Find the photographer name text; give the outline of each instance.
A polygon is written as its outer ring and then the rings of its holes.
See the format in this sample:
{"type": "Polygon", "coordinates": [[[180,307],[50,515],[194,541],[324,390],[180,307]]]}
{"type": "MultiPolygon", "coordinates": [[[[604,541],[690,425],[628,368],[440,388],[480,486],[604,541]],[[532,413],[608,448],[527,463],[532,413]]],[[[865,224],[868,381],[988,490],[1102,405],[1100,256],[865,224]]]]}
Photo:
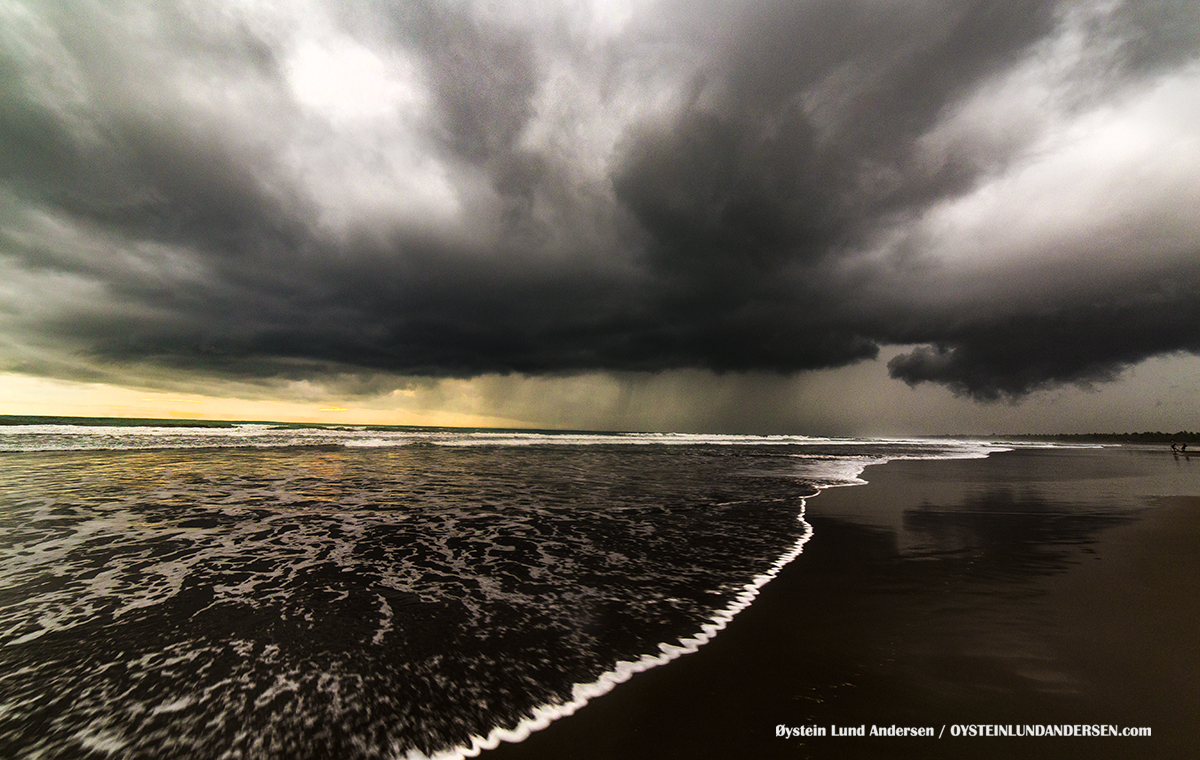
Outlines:
{"type": "Polygon", "coordinates": [[[947,735],[956,737],[1150,737],[1151,731],[1150,727],[1123,727],[1105,724],[958,724],[935,726],[910,726],[863,724],[856,726],[817,726],[813,725],[793,726],[778,724],[775,728],[775,736],[782,738],[831,737],[915,737],[942,738],[947,735]]]}

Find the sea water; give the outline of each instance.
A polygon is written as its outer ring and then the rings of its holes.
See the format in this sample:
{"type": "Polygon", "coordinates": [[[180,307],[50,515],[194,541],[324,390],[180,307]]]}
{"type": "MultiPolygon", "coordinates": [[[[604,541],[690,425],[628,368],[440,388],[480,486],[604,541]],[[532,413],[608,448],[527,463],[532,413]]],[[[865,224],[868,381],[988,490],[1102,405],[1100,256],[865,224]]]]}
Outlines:
{"type": "Polygon", "coordinates": [[[0,426],[0,756],[18,758],[410,758],[471,756],[502,741],[517,741],[639,672],[695,650],[713,638],[810,539],[804,501],[823,488],[860,483],[864,467],[896,458],[982,457],[1003,446],[975,441],[302,427],[267,425],[188,426],[41,424],[0,426]]]}

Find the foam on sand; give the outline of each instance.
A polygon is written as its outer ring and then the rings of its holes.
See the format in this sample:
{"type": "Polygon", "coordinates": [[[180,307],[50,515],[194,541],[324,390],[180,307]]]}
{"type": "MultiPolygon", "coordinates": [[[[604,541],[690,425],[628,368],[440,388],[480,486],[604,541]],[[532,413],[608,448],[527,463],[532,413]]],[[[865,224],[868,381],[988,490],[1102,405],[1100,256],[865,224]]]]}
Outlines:
{"type": "Polygon", "coordinates": [[[749,606],[768,582],[777,576],[781,569],[801,554],[804,546],[813,535],[812,527],[804,520],[805,500],[801,499],[798,521],[804,526],[804,533],[791,549],[777,560],[769,570],[755,577],[726,608],[719,611],[693,636],[682,639],[676,644],[663,643],[659,645],[661,653],[656,655],[647,654],[634,661],[621,661],[594,682],[574,685],[571,701],[540,706],[514,728],[497,727],[483,737],[473,736],[470,744],[428,755],[412,749],[403,755],[404,760],[461,760],[468,757],[476,757],[484,750],[496,748],[501,742],[518,743],[528,738],[531,733],[546,728],[555,720],[572,715],[591,700],[607,693],[636,674],[668,663],[684,655],[696,652],[729,624],[737,614],[749,606]]]}

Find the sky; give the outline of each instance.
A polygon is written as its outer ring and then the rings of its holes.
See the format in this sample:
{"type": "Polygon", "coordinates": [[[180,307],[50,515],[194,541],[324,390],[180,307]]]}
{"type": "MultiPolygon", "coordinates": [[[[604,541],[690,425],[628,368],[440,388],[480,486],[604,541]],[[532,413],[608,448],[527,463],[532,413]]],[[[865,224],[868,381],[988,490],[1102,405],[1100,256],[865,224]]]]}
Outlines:
{"type": "Polygon", "coordinates": [[[539,1],[0,0],[0,413],[816,434],[916,434],[1200,429],[1200,9],[1195,0],[1007,0],[575,0],[539,1]]]}

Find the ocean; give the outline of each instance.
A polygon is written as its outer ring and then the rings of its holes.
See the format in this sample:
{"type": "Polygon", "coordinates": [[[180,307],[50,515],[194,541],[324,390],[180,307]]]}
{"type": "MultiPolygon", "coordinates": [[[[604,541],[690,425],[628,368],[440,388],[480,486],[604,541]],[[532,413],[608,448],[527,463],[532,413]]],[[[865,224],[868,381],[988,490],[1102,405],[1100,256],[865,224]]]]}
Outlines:
{"type": "Polygon", "coordinates": [[[526,736],[633,676],[698,649],[715,636],[811,538],[805,500],[825,488],[859,484],[864,467],[895,459],[981,458],[1010,446],[982,441],[372,428],[254,424],[215,426],[62,423],[0,425],[0,756],[15,758],[460,758],[526,736]]]}

